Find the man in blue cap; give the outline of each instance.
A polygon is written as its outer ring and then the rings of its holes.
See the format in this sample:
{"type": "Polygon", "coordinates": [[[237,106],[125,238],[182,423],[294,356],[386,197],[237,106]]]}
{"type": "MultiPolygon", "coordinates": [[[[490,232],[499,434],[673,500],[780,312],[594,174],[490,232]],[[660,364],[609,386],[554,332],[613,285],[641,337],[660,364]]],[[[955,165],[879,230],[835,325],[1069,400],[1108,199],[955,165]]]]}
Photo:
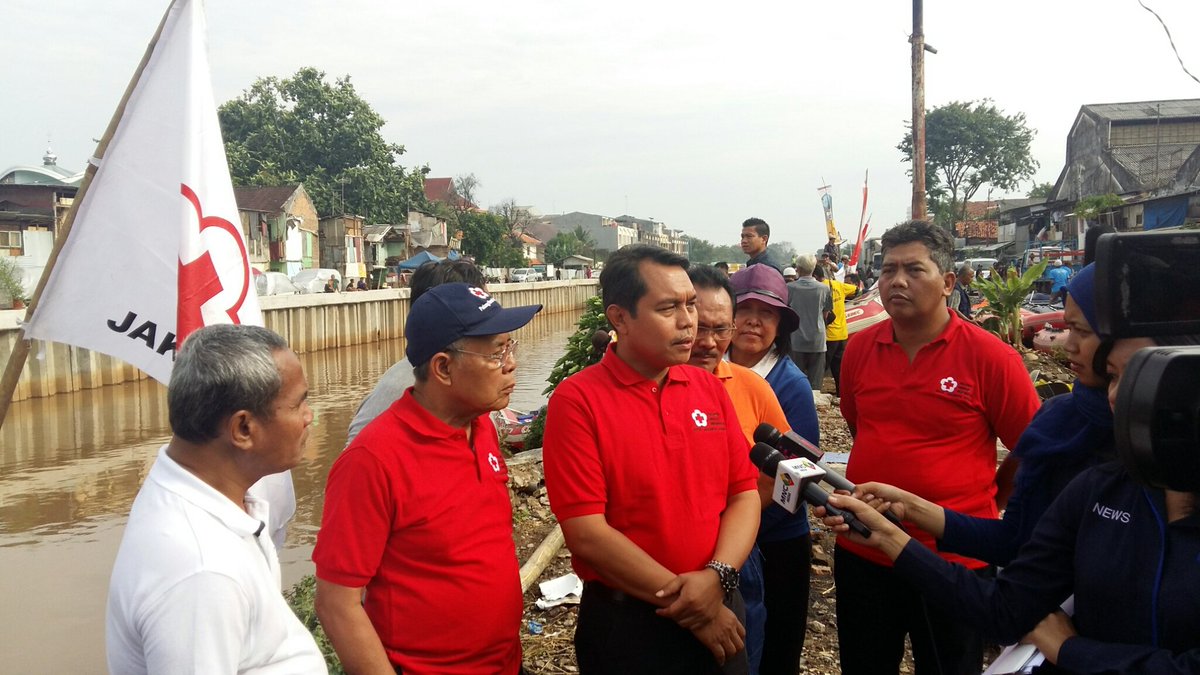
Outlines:
{"type": "Polygon", "coordinates": [[[317,577],[316,609],[321,622],[347,672],[403,672],[407,674],[462,672],[514,674],[521,672],[519,625],[523,607],[507,483],[508,474],[488,412],[506,407],[515,385],[517,343],[510,334],[530,321],[542,305],[505,309],[481,287],[451,282],[429,290],[414,303],[405,328],[407,359],[414,367],[415,385],[352,440],[332,467],[327,484],[321,530],[313,554],[317,577]],[[470,607],[470,630],[464,630],[463,610],[470,607]]]}

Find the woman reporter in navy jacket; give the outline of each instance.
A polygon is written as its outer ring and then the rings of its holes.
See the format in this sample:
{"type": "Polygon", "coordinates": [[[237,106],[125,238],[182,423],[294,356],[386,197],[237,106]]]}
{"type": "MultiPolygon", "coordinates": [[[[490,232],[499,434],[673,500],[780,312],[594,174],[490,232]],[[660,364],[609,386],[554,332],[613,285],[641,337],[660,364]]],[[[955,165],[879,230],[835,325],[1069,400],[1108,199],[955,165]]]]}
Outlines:
{"type": "MultiPolygon", "coordinates": [[[[966,569],[946,562],[893,526],[868,504],[848,496],[833,495],[829,503],[851,511],[874,531],[868,540],[849,533],[837,516],[824,521],[838,533],[884,551],[894,560],[896,570],[921,591],[927,600],[955,613],[1005,644],[1023,638],[1036,646],[1061,673],[1200,673],[1200,517],[1196,493],[1139,484],[1121,464],[1108,464],[1085,470],[1055,499],[1014,561],[993,581],[981,579],[966,569]],[[1069,618],[1056,608],[1074,593],[1076,614],[1069,618]]],[[[1145,338],[1116,341],[1107,361],[1111,377],[1109,400],[1113,403],[1122,372],[1135,350],[1156,343],[1145,338]]],[[[1196,344],[1195,338],[1169,342],[1196,344]]]]}

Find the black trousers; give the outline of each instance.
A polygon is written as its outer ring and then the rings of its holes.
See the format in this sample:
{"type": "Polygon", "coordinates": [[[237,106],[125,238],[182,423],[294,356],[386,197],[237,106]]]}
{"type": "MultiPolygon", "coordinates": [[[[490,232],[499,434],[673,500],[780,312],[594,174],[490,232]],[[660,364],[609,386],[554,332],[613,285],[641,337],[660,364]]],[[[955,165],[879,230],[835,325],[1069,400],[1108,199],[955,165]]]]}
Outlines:
{"type": "Polygon", "coordinates": [[[796,675],[799,671],[799,664],[805,640],[809,600],[812,542],[806,533],[799,537],[785,541],[760,543],[763,556],[764,595],[767,614],[765,637],[759,675],[796,675]]]}
{"type": "Polygon", "coordinates": [[[898,673],[904,650],[904,639],[907,634],[912,643],[916,675],[976,675],[981,672],[983,644],[981,636],[960,619],[944,613],[922,601],[920,594],[889,567],[877,565],[839,547],[835,551],[834,573],[836,585],[838,634],[842,675],[882,675],[898,673]]]}
{"type": "MultiPolygon", "coordinates": [[[[579,672],[584,675],[748,675],[749,670],[745,649],[727,661],[724,666],[718,664],[710,651],[689,631],[670,620],[656,615],[654,606],[596,582],[586,582],[582,597],[574,639],[579,672]]],[[[745,610],[740,594],[735,591],[727,604],[745,625],[745,610]]]]}
{"type": "Polygon", "coordinates": [[[826,343],[827,348],[826,357],[828,368],[835,382],[835,395],[840,396],[840,370],[846,344],[848,340],[840,340],[836,341],[830,340],[826,343]]]}

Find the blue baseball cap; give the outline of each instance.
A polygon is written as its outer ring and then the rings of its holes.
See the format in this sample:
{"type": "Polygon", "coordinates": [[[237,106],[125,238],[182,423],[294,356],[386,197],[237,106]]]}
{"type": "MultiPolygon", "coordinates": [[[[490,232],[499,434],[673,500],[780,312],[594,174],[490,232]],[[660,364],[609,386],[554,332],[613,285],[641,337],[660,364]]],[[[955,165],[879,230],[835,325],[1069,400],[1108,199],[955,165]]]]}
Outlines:
{"type": "Polygon", "coordinates": [[[479,287],[464,283],[447,283],[435,287],[427,291],[413,303],[405,325],[406,355],[413,367],[425,364],[435,355],[463,337],[489,336],[514,331],[526,325],[544,307],[540,304],[504,309],[495,298],[479,287]]]}

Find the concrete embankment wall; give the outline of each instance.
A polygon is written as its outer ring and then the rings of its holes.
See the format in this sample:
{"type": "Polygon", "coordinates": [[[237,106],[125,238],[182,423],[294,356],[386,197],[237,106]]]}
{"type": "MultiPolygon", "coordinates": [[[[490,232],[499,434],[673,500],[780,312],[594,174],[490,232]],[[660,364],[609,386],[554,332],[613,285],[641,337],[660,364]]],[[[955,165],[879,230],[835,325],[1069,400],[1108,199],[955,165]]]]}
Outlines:
{"type": "MultiPolygon", "coordinates": [[[[295,351],[302,353],[403,337],[410,302],[408,289],[385,289],[381,290],[333,294],[259,297],[266,326],[284,336],[295,351]]],[[[147,378],[144,373],[120,360],[83,349],[55,343],[35,342],[12,400],[22,400],[147,378]]],[[[588,298],[598,293],[598,281],[593,279],[515,284],[494,284],[488,289],[506,307],[534,304],[544,304],[543,314],[581,311],[588,298]]],[[[16,323],[24,318],[25,310],[0,310],[0,369],[7,360],[20,333],[16,323]]]]}

